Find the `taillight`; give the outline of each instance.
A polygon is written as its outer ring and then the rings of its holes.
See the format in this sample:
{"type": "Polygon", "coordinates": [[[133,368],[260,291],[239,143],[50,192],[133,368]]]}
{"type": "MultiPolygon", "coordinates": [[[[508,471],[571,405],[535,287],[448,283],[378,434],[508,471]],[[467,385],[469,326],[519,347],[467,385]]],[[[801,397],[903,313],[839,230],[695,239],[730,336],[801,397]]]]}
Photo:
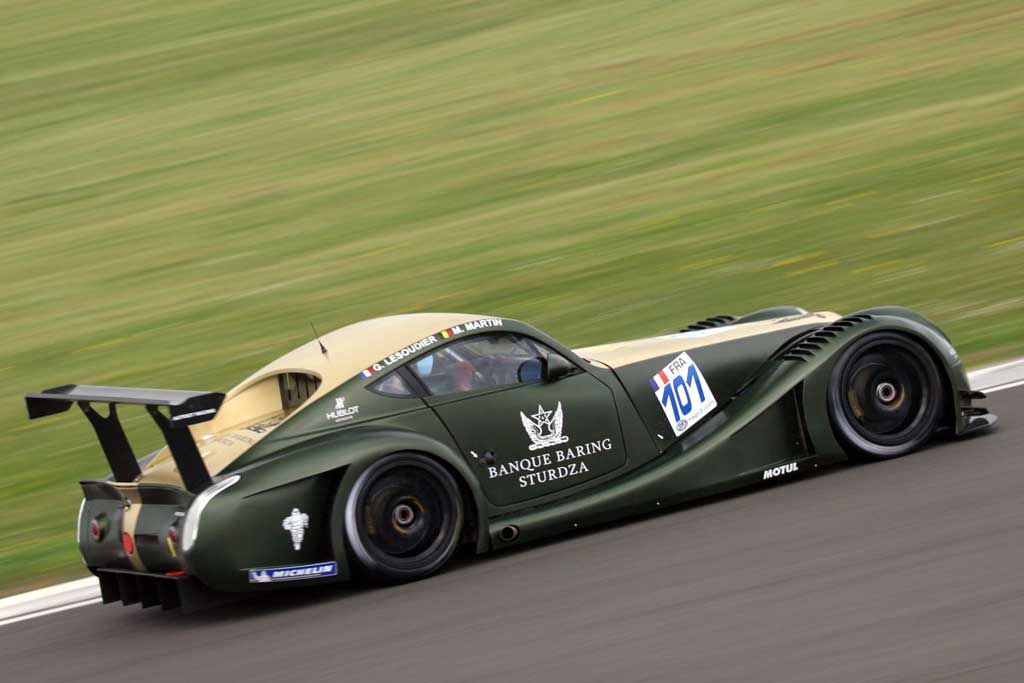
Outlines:
{"type": "Polygon", "coordinates": [[[101,513],[91,520],[89,524],[89,534],[93,542],[100,542],[104,537],[108,528],[108,521],[105,515],[101,513]]]}
{"type": "Polygon", "coordinates": [[[134,553],[135,549],[134,542],[132,536],[126,532],[122,534],[122,545],[125,552],[130,555],[134,553]]]}

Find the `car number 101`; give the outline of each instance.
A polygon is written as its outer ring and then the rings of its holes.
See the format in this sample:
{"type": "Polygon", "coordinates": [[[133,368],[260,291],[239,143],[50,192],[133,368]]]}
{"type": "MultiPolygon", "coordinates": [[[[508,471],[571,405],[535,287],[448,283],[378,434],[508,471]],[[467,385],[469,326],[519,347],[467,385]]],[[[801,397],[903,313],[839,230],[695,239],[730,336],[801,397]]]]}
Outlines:
{"type": "Polygon", "coordinates": [[[687,353],[683,352],[649,380],[651,386],[676,436],[680,436],[717,407],[717,402],[710,388],[700,370],[687,353]]]}

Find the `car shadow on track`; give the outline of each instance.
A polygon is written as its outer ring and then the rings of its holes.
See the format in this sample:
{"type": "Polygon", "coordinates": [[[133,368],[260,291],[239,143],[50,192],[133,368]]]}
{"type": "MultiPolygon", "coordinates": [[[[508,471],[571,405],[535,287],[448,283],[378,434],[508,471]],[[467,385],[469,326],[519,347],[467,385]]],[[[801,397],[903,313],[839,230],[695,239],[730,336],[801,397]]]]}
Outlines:
{"type": "MultiPolygon", "coordinates": [[[[375,593],[387,595],[403,586],[391,586],[356,580],[352,583],[299,587],[279,591],[218,596],[222,600],[202,609],[189,612],[172,611],[162,614],[157,609],[133,613],[144,621],[134,623],[151,624],[150,617],[171,628],[204,626],[281,614],[318,606],[343,607],[348,600],[372,598],[375,593]]],[[[488,571],[571,539],[579,539],[640,523],[649,520],[695,509],[710,509],[717,504],[792,484],[841,474],[846,471],[862,467],[862,463],[850,462],[812,470],[784,481],[776,481],[713,495],[646,513],[635,514],[619,520],[590,526],[561,535],[515,547],[502,549],[478,556],[467,546],[456,554],[438,577],[455,576],[468,571],[488,571]]],[[[430,591],[434,576],[404,587],[418,586],[430,591]]]]}

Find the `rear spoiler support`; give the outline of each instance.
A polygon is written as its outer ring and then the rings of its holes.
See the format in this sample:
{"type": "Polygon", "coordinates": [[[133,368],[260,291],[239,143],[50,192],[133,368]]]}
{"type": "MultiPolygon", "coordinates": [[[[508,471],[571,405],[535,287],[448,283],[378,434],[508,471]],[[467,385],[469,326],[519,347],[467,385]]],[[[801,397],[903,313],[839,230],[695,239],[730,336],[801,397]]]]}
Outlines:
{"type": "Polygon", "coordinates": [[[163,433],[182,480],[187,490],[196,493],[206,488],[212,483],[211,478],[195,442],[187,428],[179,428],[153,404],[145,407],[163,433]]]}
{"type": "Polygon", "coordinates": [[[89,402],[80,401],[76,403],[89,420],[95,431],[109,463],[115,480],[121,482],[132,482],[142,474],[138,462],[117,415],[115,403],[109,404],[109,416],[104,417],[94,410],[89,402]]]}
{"type": "Polygon", "coordinates": [[[187,426],[211,420],[217,413],[224,399],[223,393],[80,385],[66,385],[25,396],[29,419],[34,419],[67,411],[73,404],[77,404],[92,424],[109,463],[115,480],[119,482],[133,482],[140,476],[141,470],[116,413],[116,404],[144,405],[162,432],[186,489],[194,494],[208,487],[213,482],[187,426]],[[105,418],[91,407],[92,402],[108,403],[109,413],[105,418]],[[162,412],[161,407],[167,408],[169,415],[162,412]]]}

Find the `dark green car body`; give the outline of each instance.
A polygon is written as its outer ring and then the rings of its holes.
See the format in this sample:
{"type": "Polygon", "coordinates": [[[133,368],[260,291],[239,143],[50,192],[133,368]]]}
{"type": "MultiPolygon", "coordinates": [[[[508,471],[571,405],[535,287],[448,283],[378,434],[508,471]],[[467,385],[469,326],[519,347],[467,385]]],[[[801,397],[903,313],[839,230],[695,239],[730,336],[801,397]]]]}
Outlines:
{"type": "MultiPolygon", "coordinates": [[[[778,308],[742,319],[714,318],[648,345],[688,343],[678,380],[665,371],[681,353],[643,354],[631,362],[607,363],[572,350],[530,325],[510,319],[431,344],[394,362],[375,364],[309,402],[227,465],[210,481],[216,496],[170,484],[119,485],[116,481],[82,482],[85,498],[79,520],[79,543],[86,564],[102,578],[105,599],[173,606],[187,602],[191,584],[216,591],[237,592],[349,580],[356,574],[345,527],[345,508],[355,482],[368,467],[391,453],[418,453],[444,464],[458,482],[467,505],[463,541],[480,553],[510,547],[745,486],[770,483],[848,458],[848,450],[837,436],[827,394],[838,358],[855,341],[884,331],[914,340],[933,360],[944,384],[941,430],[957,436],[991,424],[995,418],[977,406],[956,350],[935,324],[904,308],[880,308],[845,317],[778,308]],[[444,345],[487,334],[514,334],[569,362],[572,369],[554,381],[522,381],[501,386],[431,395],[417,382],[411,395],[386,395],[377,390],[386,376],[403,371],[444,345]],[[122,530],[126,513],[136,515],[130,546],[139,558],[128,557],[122,530]],[[709,409],[690,425],[680,415],[684,402],[709,409]],[[190,543],[181,538],[185,516],[193,516],[190,543]],[[293,543],[287,525],[301,526],[301,543],[293,543]],[[97,535],[96,519],[110,527],[97,535]]],[[[382,359],[395,349],[380,348],[382,359]]]]}

